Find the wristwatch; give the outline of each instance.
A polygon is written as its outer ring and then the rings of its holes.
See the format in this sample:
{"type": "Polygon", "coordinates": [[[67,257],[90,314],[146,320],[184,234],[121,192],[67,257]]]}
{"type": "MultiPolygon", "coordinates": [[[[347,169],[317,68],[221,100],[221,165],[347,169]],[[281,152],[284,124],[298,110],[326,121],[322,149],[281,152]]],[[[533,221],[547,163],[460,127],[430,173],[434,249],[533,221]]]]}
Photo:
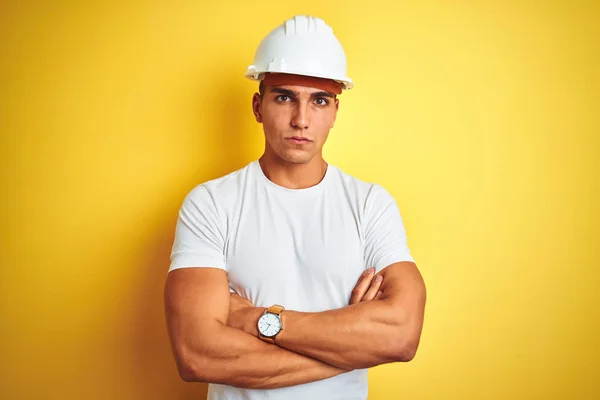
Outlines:
{"type": "Polygon", "coordinates": [[[258,330],[259,334],[258,337],[264,341],[273,344],[275,343],[275,337],[283,328],[281,317],[281,312],[285,309],[283,306],[275,304],[267,309],[259,319],[258,322],[258,330]]]}

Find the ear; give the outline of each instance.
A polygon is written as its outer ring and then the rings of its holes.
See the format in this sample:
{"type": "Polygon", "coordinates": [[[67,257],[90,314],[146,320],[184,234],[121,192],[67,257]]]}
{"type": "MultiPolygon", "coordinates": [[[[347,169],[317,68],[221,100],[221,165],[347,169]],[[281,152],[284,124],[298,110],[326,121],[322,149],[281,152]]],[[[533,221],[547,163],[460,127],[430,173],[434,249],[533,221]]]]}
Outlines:
{"type": "Polygon", "coordinates": [[[255,93],[252,100],[252,107],[255,118],[258,123],[262,123],[263,121],[261,107],[261,100],[260,95],[259,93],[255,93]]]}

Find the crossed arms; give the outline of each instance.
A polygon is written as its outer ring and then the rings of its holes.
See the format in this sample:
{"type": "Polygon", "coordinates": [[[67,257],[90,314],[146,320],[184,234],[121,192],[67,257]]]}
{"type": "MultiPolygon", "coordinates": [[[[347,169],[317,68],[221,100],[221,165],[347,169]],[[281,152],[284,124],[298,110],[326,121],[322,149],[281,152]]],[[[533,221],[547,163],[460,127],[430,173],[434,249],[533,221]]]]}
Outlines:
{"type": "Polygon", "coordinates": [[[182,268],[169,272],[165,288],[165,309],[170,340],[180,376],[186,381],[220,383],[243,388],[266,389],[285,387],[325,379],[354,369],[370,367],[385,363],[411,360],[416,353],[422,329],[426,294],[422,276],[413,262],[399,262],[390,265],[378,273],[383,279],[378,283],[372,274],[362,274],[354,290],[348,307],[316,313],[305,313],[287,310],[282,313],[283,329],[277,336],[275,345],[258,340],[256,323],[265,308],[255,307],[235,294],[230,294],[226,271],[216,268],[182,268]]]}

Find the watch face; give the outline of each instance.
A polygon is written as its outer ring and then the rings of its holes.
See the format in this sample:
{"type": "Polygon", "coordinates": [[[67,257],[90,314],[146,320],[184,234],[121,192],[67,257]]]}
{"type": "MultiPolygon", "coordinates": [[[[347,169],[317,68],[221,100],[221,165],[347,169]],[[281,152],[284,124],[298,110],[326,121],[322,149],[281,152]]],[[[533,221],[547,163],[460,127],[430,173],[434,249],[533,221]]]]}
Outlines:
{"type": "Polygon", "coordinates": [[[267,313],[262,315],[258,322],[258,328],[260,332],[263,336],[272,337],[276,335],[281,329],[281,323],[280,318],[276,315],[271,313],[267,313]]]}

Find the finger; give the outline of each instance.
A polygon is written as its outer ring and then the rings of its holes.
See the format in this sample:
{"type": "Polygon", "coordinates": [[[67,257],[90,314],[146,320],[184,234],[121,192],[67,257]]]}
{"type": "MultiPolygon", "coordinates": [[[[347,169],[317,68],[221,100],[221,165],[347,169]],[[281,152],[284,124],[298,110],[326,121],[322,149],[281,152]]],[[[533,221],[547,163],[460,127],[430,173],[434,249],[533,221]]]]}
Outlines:
{"type": "Polygon", "coordinates": [[[371,282],[373,274],[375,269],[373,268],[368,268],[361,274],[352,292],[351,300],[350,304],[358,303],[368,288],[371,282]]]}
{"type": "Polygon", "coordinates": [[[376,295],[374,299],[375,300],[379,300],[383,294],[384,293],[380,290],[379,290],[376,295]]]}
{"type": "Polygon", "coordinates": [[[366,269],[360,276],[355,286],[352,291],[351,295],[350,304],[354,304],[359,302],[360,300],[358,299],[362,298],[363,293],[364,295],[364,290],[361,291],[361,289],[365,284],[365,280],[369,280],[368,277],[369,273],[369,269],[366,269]]]}
{"type": "Polygon", "coordinates": [[[351,294],[350,304],[355,304],[361,301],[362,298],[366,292],[369,287],[370,286],[374,271],[374,268],[370,268],[365,271],[361,275],[351,294]]]}
{"type": "Polygon", "coordinates": [[[362,301],[366,301],[373,300],[377,294],[381,286],[383,279],[382,275],[376,275],[372,281],[370,286],[369,288],[361,300],[362,301]]]}

